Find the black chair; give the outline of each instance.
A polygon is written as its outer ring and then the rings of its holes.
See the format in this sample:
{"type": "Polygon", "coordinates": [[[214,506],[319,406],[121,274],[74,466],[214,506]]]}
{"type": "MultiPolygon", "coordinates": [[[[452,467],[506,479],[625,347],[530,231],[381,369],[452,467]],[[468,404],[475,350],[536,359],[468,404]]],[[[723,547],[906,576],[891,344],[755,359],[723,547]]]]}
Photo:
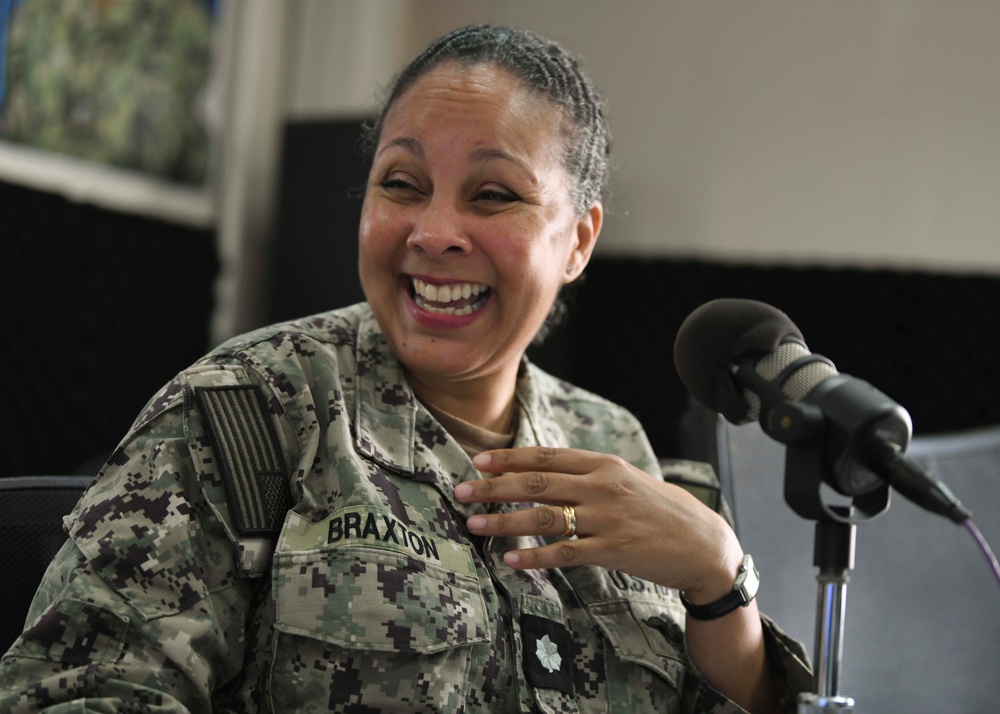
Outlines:
{"type": "MultiPolygon", "coordinates": [[[[964,714],[1000,711],[1000,588],[984,554],[965,528],[919,507],[893,491],[887,512],[856,527],[856,558],[847,588],[843,650],[840,660],[840,695],[855,698],[857,714],[960,712],[964,714]]],[[[765,435],[757,423],[736,427],[714,413],[693,405],[682,419],[683,456],[709,461],[716,468],[745,550],[753,554],[762,574],[759,607],[814,652],[819,569],[813,564],[814,521],[800,517],[784,500],[784,446],[765,435]]],[[[1000,545],[1000,425],[957,433],[914,437],[906,455],[924,464],[972,513],[972,521],[995,551],[1000,545]]]]}
{"type": "Polygon", "coordinates": [[[4,614],[0,621],[0,653],[5,652],[23,629],[29,607],[46,568],[66,539],[61,519],[73,509],[86,487],[93,480],[93,476],[24,476],[0,478],[0,573],[4,574],[0,604],[4,614]]]}

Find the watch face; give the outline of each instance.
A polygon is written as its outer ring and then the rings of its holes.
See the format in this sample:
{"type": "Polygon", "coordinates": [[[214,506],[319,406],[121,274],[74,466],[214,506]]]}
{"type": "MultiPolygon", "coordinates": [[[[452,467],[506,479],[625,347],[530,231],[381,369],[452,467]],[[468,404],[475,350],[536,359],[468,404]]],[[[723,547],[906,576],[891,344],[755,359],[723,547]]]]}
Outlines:
{"type": "Polygon", "coordinates": [[[743,569],[737,578],[737,588],[743,591],[748,602],[755,597],[760,584],[759,573],[751,557],[747,555],[744,560],[743,569]]]}

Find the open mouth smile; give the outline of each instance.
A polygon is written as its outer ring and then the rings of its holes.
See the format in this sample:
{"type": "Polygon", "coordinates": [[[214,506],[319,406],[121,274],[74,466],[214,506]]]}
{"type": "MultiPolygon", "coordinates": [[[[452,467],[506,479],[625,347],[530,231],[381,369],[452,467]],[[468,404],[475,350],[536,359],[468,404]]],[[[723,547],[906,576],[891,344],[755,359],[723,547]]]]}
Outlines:
{"type": "Polygon", "coordinates": [[[412,296],[415,304],[428,312],[447,315],[464,316],[471,314],[485,305],[492,291],[488,286],[476,283],[458,283],[447,285],[434,285],[413,277],[411,281],[413,290],[412,296]]]}

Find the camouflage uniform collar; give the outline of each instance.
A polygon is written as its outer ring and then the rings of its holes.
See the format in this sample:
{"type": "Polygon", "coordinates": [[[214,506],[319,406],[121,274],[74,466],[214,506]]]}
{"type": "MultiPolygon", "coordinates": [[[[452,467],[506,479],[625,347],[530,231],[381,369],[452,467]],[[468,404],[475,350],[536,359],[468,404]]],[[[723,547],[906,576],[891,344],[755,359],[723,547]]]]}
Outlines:
{"type": "MultiPolygon", "coordinates": [[[[383,333],[369,310],[358,325],[356,427],[355,443],[357,450],[390,469],[412,475],[419,469],[414,453],[422,444],[434,449],[430,442],[437,442],[449,438],[415,397],[398,360],[391,350],[383,333]]],[[[565,434],[557,426],[549,396],[551,392],[547,385],[553,378],[523,358],[515,397],[519,405],[514,447],[542,445],[564,447],[568,445],[565,434]]],[[[467,462],[467,457],[456,442],[455,446],[467,462]]]]}
{"type": "Polygon", "coordinates": [[[410,474],[414,472],[414,437],[418,403],[406,379],[401,366],[369,309],[359,322],[357,341],[357,391],[355,423],[357,428],[355,444],[357,450],[390,469],[410,474]]]}
{"type": "Polygon", "coordinates": [[[522,360],[515,397],[520,407],[514,446],[519,447],[535,446],[568,447],[565,431],[559,428],[553,413],[553,405],[548,396],[553,392],[546,388],[546,383],[552,381],[552,377],[531,363],[525,356],[522,360]]]}

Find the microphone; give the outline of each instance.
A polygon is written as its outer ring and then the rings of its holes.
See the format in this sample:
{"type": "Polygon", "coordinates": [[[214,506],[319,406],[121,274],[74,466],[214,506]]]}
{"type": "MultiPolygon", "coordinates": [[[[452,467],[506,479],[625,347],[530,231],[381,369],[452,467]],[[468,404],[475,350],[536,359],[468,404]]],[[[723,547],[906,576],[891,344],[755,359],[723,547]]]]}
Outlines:
{"type": "Polygon", "coordinates": [[[767,303],[743,299],[723,298],[705,303],[692,312],[680,326],[674,345],[675,366],[682,382],[697,401],[737,425],[758,421],[766,434],[787,445],[821,451],[829,469],[824,469],[823,480],[837,492],[847,496],[866,495],[887,484],[918,505],[961,524],[972,514],[939,482],[921,466],[903,455],[912,434],[911,418],[905,409],[867,382],[838,372],[830,359],[809,352],[801,332],[786,314],[767,303]]]}

